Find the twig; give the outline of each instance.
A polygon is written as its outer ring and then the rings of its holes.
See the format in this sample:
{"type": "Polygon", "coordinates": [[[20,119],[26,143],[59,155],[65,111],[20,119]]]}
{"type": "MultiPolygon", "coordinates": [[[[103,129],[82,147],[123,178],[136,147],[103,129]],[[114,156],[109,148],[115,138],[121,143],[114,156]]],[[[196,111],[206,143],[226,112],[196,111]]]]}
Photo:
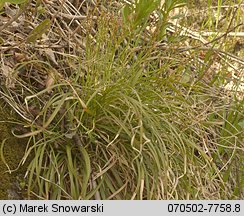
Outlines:
{"type": "Polygon", "coordinates": [[[13,17],[6,23],[1,27],[0,28],[0,32],[2,32],[2,30],[6,28],[19,18],[26,10],[29,4],[29,2],[30,0],[27,1],[27,2],[23,4],[17,14],[13,17]]]}
{"type": "Polygon", "coordinates": [[[244,37],[244,32],[230,32],[226,34],[227,33],[221,32],[203,32],[199,34],[202,36],[208,36],[206,37],[220,34],[221,36],[225,34],[228,36],[235,37],[244,37]]]}
{"type": "MultiPolygon", "coordinates": [[[[65,18],[70,19],[83,20],[87,19],[87,16],[83,15],[77,15],[67,14],[60,12],[59,11],[58,15],[65,18]]],[[[97,16],[93,16],[90,18],[94,19],[97,19],[97,16]]]]}

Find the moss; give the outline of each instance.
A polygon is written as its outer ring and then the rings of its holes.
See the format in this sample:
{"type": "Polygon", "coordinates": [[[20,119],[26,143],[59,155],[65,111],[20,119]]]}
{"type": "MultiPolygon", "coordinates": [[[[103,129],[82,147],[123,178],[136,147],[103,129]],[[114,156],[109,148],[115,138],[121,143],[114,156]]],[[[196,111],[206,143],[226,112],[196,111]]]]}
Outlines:
{"type": "MultiPolygon", "coordinates": [[[[5,107],[4,109],[2,103],[0,103],[0,144],[2,144],[4,139],[7,139],[4,145],[3,152],[4,158],[11,170],[15,170],[18,166],[24,154],[27,142],[27,139],[18,139],[14,137],[11,133],[11,124],[3,122],[9,119],[15,117],[7,112],[5,107]]],[[[0,165],[0,199],[24,199],[24,176],[27,169],[28,163],[27,161],[23,166],[20,166],[17,170],[10,173],[9,174],[8,169],[2,158],[1,156],[0,165]]]]}

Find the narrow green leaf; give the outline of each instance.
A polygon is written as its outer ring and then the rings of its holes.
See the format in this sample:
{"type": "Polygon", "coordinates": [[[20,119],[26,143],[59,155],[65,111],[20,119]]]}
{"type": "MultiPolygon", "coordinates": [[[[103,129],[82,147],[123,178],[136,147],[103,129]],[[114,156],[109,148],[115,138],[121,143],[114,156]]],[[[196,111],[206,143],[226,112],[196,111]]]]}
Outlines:
{"type": "Polygon", "coordinates": [[[82,191],[81,193],[83,198],[86,198],[87,188],[90,177],[91,172],[91,168],[90,159],[89,155],[84,147],[80,147],[81,152],[83,156],[85,168],[85,171],[82,184],[82,191]]]}
{"type": "MultiPolygon", "coordinates": [[[[0,10],[2,10],[5,2],[0,2],[0,10]]],[[[2,12],[1,11],[1,13],[2,13],[2,12]]]]}
{"type": "Polygon", "coordinates": [[[67,160],[68,164],[68,169],[70,184],[71,195],[73,199],[77,199],[78,197],[78,195],[76,187],[75,180],[78,178],[76,170],[74,166],[74,162],[73,159],[70,145],[66,145],[67,160]]]}
{"type": "Polygon", "coordinates": [[[123,7],[122,12],[123,19],[126,24],[130,19],[131,14],[132,16],[132,10],[130,6],[130,5],[127,4],[127,5],[123,7]]]}
{"type": "MultiPolygon", "coordinates": [[[[4,42],[4,39],[0,37],[0,44],[1,46],[4,42]]],[[[1,6],[0,7],[1,10],[1,6]]],[[[0,4],[1,5],[1,2],[0,4]]]]}
{"type": "Polygon", "coordinates": [[[8,2],[8,3],[17,4],[21,4],[27,1],[28,0],[3,0],[3,3],[8,2]]]}
{"type": "Polygon", "coordinates": [[[9,172],[10,174],[11,172],[10,167],[9,166],[5,159],[3,151],[4,145],[6,141],[6,140],[5,138],[2,142],[0,150],[0,154],[2,162],[5,164],[9,172]]]}
{"type": "Polygon", "coordinates": [[[242,128],[244,128],[244,121],[242,121],[237,124],[242,128]]]}
{"type": "Polygon", "coordinates": [[[27,42],[32,43],[33,43],[39,38],[49,29],[51,25],[51,21],[48,19],[46,19],[40,23],[35,29],[33,29],[27,38],[27,42]]]}

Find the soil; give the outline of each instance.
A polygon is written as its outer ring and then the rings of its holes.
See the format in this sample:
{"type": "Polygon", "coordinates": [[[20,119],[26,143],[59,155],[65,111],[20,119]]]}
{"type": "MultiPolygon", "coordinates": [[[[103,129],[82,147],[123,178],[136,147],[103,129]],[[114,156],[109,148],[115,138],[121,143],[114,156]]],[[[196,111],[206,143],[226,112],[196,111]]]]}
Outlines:
{"type": "Polygon", "coordinates": [[[26,185],[24,177],[28,166],[28,160],[23,166],[19,166],[19,162],[20,163],[25,151],[27,143],[27,139],[18,139],[13,136],[11,132],[11,124],[5,121],[10,120],[10,116],[14,116],[6,112],[7,108],[2,105],[4,104],[0,102],[0,149],[2,149],[2,153],[0,155],[0,200],[11,199],[25,199],[25,189],[26,185]]]}

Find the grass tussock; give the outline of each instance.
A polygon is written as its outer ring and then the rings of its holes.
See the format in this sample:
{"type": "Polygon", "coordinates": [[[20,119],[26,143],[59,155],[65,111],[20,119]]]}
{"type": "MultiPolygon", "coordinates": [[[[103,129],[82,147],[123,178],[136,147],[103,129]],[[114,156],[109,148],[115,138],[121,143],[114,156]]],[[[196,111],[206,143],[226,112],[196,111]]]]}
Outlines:
{"type": "MultiPolygon", "coordinates": [[[[184,6],[183,1],[171,1],[173,4],[166,3],[161,7],[158,1],[149,7],[142,3],[134,7],[129,4],[123,5],[115,1],[99,2],[95,5],[84,4],[77,19],[84,29],[78,29],[72,6],[67,2],[58,6],[48,6],[45,2],[40,6],[46,10],[40,16],[35,15],[38,20],[48,19],[48,13],[57,10],[56,17],[51,19],[48,35],[49,40],[55,40],[60,34],[60,47],[45,48],[45,39],[39,39],[37,32],[44,34],[43,29],[50,22],[46,21],[27,37],[35,55],[16,65],[14,69],[18,73],[11,87],[1,86],[1,94],[5,100],[19,115],[21,119],[22,130],[13,130],[13,134],[20,138],[29,137],[29,145],[21,162],[24,163],[29,154],[34,153],[35,157],[29,165],[26,175],[28,198],[53,199],[226,199],[244,199],[244,144],[243,139],[244,101],[236,87],[242,82],[241,78],[233,80],[234,85],[231,92],[224,90],[229,75],[226,61],[236,61],[226,57],[222,42],[215,44],[216,40],[208,46],[203,47],[198,40],[191,38],[194,47],[189,46],[189,35],[181,35],[178,29],[170,30],[173,9],[184,6]],[[156,21],[150,16],[154,13],[159,17],[156,21]],[[150,25],[156,28],[155,32],[147,29],[150,25]],[[81,11],[87,15],[82,18],[81,11]],[[63,14],[67,10],[72,14],[63,14]],[[219,51],[223,47],[223,54],[219,51]]],[[[27,52],[26,47],[22,49],[27,52]]]]}

